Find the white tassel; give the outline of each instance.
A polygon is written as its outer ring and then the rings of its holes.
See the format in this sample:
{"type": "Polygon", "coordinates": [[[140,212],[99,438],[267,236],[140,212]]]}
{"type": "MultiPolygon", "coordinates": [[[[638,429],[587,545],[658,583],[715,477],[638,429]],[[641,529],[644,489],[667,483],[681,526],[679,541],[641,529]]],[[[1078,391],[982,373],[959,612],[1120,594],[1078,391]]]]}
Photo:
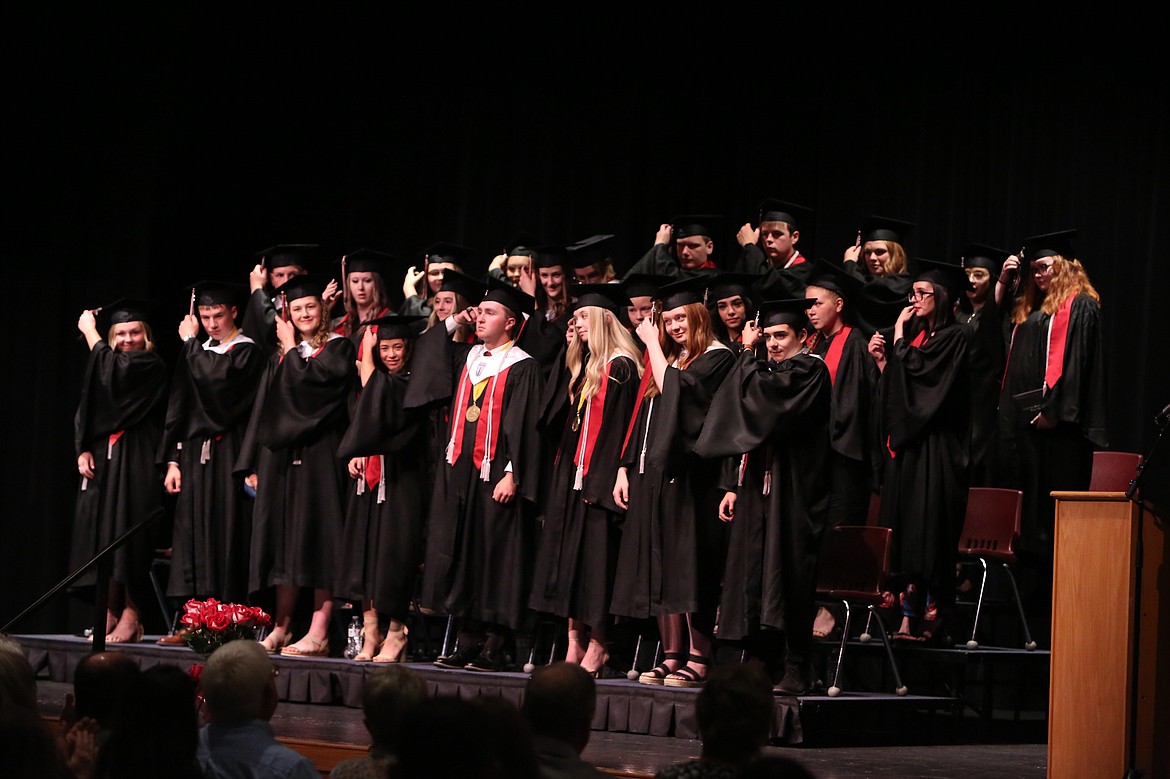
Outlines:
{"type": "Polygon", "coordinates": [[[483,482],[490,482],[490,459],[485,455],[484,459],[483,459],[480,471],[480,477],[483,482]]]}
{"type": "Polygon", "coordinates": [[[767,470],[764,474],[762,494],[766,496],[771,494],[771,471],[767,470]]]}
{"type": "Polygon", "coordinates": [[[88,487],[89,480],[87,477],[83,477],[81,485],[81,491],[86,491],[88,487]]]}
{"type": "Polygon", "coordinates": [[[744,453],[741,457],[741,459],[738,471],[737,486],[742,487],[744,483],[745,474],[748,461],[748,454],[744,453]]]}
{"type": "Polygon", "coordinates": [[[200,464],[206,464],[211,458],[211,439],[205,439],[202,445],[200,459],[200,464]]]}
{"type": "Polygon", "coordinates": [[[445,458],[448,465],[453,465],[454,463],[453,459],[454,453],[454,438],[449,440],[449,441],[446,447],[445,458]]]}
{"type": "Polygon", "coordinates": [[[365,492],[366,484],[365,480],[364,475],[360,475],[357,481],[357,484],[355,494],[359,496],[363,495],[365,492]]]}
{"type": "Polygon", "coordinates": [[[107,448],[107,460],[112,459],[112,452],[114,444],[114,439],[109,437],[107,448]]]}
{"type": "Polygon", "coordinates": [[[641,452],[640,451],[638,473],[643,475],[645,472],[645,465],[646,451],[644,446],[641,452]]]}
{"type": "Polygon", "coordinates": [[[582,466],[578,465],[575,470],[575,475],[573,489],[580,492],[583,488],[583,480],[584,470],[582,466]]]}
{"type": "Polygon", "coordinates": [[[645,469],[646,453],[650,428],[654,407],[654,402],[657,398],[651,398],[648,408],[647,415],[646,428],[639,457],[639,474],[645,474],[645,469]]]}
{"type": "Polygon", "coordinates": [[[377,499],[377,503],[381,504],[385,502],[386,496],[385,464],[384,460],[381,464],[382,468],[380,471],[377,499]]]}

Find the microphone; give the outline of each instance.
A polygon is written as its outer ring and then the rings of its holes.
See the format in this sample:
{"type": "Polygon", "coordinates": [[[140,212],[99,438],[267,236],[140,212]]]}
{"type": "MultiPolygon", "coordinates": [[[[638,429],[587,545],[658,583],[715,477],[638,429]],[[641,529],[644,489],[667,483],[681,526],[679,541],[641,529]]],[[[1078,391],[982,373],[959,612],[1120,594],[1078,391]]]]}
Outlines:
{"type": "Polygon", "coordinates": [[[1170,419],[1170,402],[1162,410],[1162,411],[1155,416],[1155,424],[1161,427],[1165,426],[1170,419]]]}

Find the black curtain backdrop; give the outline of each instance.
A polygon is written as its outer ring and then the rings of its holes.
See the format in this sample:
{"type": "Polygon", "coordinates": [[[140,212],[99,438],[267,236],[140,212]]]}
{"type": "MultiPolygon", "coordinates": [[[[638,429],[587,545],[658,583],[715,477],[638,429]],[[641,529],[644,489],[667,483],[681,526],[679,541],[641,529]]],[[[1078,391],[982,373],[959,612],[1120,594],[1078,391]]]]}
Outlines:
{"type": "MultiPolygon", "coordinates": [[[[1016,249],[1027,235],[1068,227],[1080,229],[1079,254],[1103,299],[1112,449],[1146,451],[1154,441],[1153,417],[1170,399],[1164,284],[1170,130],[1167,87],[1148,64],[1071,64],[1019,72],[954,65],[808,67],[793,79],[761,79],[761,64],[684,74],[641,63],[554,73],[536,56],[497,66],[469,58],[457,67],[423,67],[432,55],[332,57],[316,53],[284,58],[205,40],[198,46],[153,44],[150,54],[97,44],[27,60],[12,78],[6,161],[10,218],[5,267],[14,298],[5,388],[9,417],[2,451],[5,492],[0,563],[5,587],[0,622],[12,616],[65,572],[77,480],[71,424],[85,355],[74,324],[80,311],[128,294],[151,296],[165,305],[154,331],[166,358],[178,352],[177,324],[186,307],[182,285],[204,278],[246,279],[257,251],[276,242],[321,242],[330,259],[363,245],[414,258],[435,239],[479,248],[484,264],[521,228],[548,241],[574,240],[600,231],[618,234],[625,265],[650,247],[657,225],[677,213],[726,213],[727,235],[717,237],[717,256],[731,258],[736,227],[753,219],[757,202],[773,195],[817,209],[815,223],[802,227],[804,253],[837,260],[868,213],[896,216],[919,224],[907,243],[911,256],[952,261],[970,240],[1016,249]]],[[[78,629],[89,621],[63,597],[19,627],[24,630],[78,629]]],[[[1151,496],[1165,495],[1165,467],[1151,475],[1151,496]]]]}

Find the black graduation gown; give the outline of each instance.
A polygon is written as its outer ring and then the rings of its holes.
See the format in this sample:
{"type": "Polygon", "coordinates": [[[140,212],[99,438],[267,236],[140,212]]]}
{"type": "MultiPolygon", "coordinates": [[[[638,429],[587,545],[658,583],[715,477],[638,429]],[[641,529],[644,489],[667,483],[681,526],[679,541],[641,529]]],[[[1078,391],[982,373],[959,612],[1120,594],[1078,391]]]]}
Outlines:
{"type": "Polygon", "coordinates": [[[740,640],[760,628],[786,630],[790,661],[806,658],[813,623],[816,566],[828,514],[830,485],[830,423],[833,388],[823,359],[802,353],[771,367],[749,352],[742,353],[716,396],[695,450],[697,455],[713,458],[731,456],[733,465],[740,465],[739,453],[749,452],[743,483],[738,489],[734,520],[731,524],[720,612],[719,637],[740,640]]]}
{"type": "MultiPolygon", "coordinates": [[[[545,419],[563,419],[563,431],[556,453],[537,555],[529,607],[539,611],[580,619],[590,625],[602,624],[608,615],[624,510],[616,505],[612,496],[624,438],[640,383],[635,363],[628,357],[618,357],[611,361],[601,417],[587,420],[591,435],[597,435],[592,455],[580,490],[574,488],[577,467],[575,459],[581,435],[587,431],[583,410],[576,432],[571,425],[578,415],[576,404],[569,405],[567,387],[546,410],[545,419]]],[[[562,387],[568,382],[558,381],[555,386],[562,387]]]]}
{"type": "Polygon", "coordinates": [[[715,268],[686,269],[681,266],[666,244],[656,244],[632,265],[623,278],[635,274],[647,274],[663,276],[677,280],[704,275],[710,275],[716,272],[715,268]]]}
{"type": "Polygon", "coordinates": [[[249,589],[254,592],[272,585],[287,585],[329,590],[334,583],[345,511],[345,494],[350,478],[336,454],[348,420],[347,405],[356,379],[355,352],[350,340],[334,336],[312,357],[306,359],[297,349],[273,358],[261,382],[235,471],[240,474],[258,473],[257,497],[254,508],[249,589]]]}
{"type": "Polygon", "coordinates": [[[274,300],[266,289],[252,291],[247,301],[241,321],[241,329],[253,339],[267,357],[277,353],[279,345],[275,330],[275,320],[277,316],[277,311],[274,300]]]}
{"type": "Polygon", "coordinates": [[[961,309],[958,313],[959,320],[972,331],[969,353],[972,407],[971,486],[994,486],[994,457],[996,450],[996,432],[998,421],[998,404],[1005,363],[1005,346],[1001,312],[990,295],[982,308],[976,311],[961,309]]]}
{"type": "Polygon", "coordinates": [[[627,468],[629,483],[629,502],[617,564],[611,614],[636,618],[701,611],[712,616],[717,606],[723,557],[723,531],[718,517],[719,493],[719,464],[701,459],[692,452],[715,393],[735,361],[734,353],[720,345],[699,356],[684,370],[668,367],[660,396],[642,402],[621,464],[627,468]]]}
{"type": "Polygon", "coordinates": [[[211,596],[229,601],[241,600],[247,596],[252,500],[244,493],[242,480],[233,473],[257,387],[267,363],[260,347],[249,341],[239,341],[223,354],[207,349],[194,337],[185,342],[174,374],[159,460],[179,462],[182,486],[176,500],[168,594],[174,597],[211,596]]]}
{"type": "MultiPolygon", "coordinates": [[[[75,418],[75,453],[91,452],[94,460],[94,478],[82,480],[77,497],[71,555],[71,568],[77,568],[131,527],[162,508],[162,489],[156,462],[166,398],[166,371],[163,359],[151,351],[116,352],[102,341],[90,350],[82,386],[81,399],[75,418]],[[112,445],[109,437],[120,434],[112,445]]],[[[126,585],[132,597],[141,602],[153,545],[153,532],[141,531],[113,556],[112,579],[126,585]]],[[[91,568],[73,587],[94,586],[97,573],[91,568]]]]}
{"type": "Polygon", "coordinates": [[[857,262],[849,261],[842,264],[845,269],[864,283],[861,291],[852,297],[854,319],[866,340],[875,332],[893,327],[898,317],[908,304],[907,297],[912,290],[914,278],[910,273],[898,273],[880,277],[868,275],[857,262]]]}
{"type": "Polygon", "coordinates": [[[895,342],[887,352],[887,364],[880,380],[882,436],[895,455],[886,462],[880,517],[881,526],[893,528],[893,570],[913,577],[922,576],[941,606],[949,606],[953,599],[957,545],[966,506],[970,436],[970,406],[967,353],[970,334],[966,328],[954,323],[939,329],[919,347],[910,346],[922,324],[912,319],[907,327],[907,337],[895,342]]]}
{"type": "Polygon", "coordinates": [[[1107,446],[1105,377],[1099,305],[1085,294],[1072,301],[1061,377],[1045,396],[1042,406],[1045,415],[1059,422],[1053,430],[1038,430],[1030,424],[1033,415],[1024,411],[1014,396],[1040,388],[1044,384],[1050,316],[1036,310],[1014,330],[1009,348],[1008,361],[999,408],[1000,452],[1006,485],[1024,490],[1021,542],[1022,549],[1049,557],[1052,553],[1054,506],[1050,493],[1055,490],[1087,490],[1092,469],[1092,451],[1107,446]]]}
{"type": "Polygon", "coordinates": [[[403,406],[410,374],[392,374],[380,368],[374,372],[356,400],[350,424],[337,452],[344,465],[353,457],[381,457],[382,500],[378,484],[369,485],[364,478],[349,481],[350,493],[335,592],[338,596],[356,599],[372,598],[377,610],[405,620],[421,560],[423,533],[430,490],[431,464],[428,457],[432,443],[432,418],[426,410],[404,411],[403,406]]]}
{"type": "MultiPolygon", "coordinates": [[[[487,399],[491,383],[485,388],[483,417],[465,424],[461,454],[454,464],[447,464],[444,451],[436,468],[424,556],[424,571],[420,602],[426,607],[515,629],[519,625],[530,586],[534,505],[539,487],[540,449],[537,427],[540,393],[540,367],[529,357],[510,365],[503,392],[500,429],[490,466],[489,481],[483,481],[472,457],[477,426],[487,422],[487,399]],[[491,497],[509,462],[518,491],[510,503],[500,504],[491,497]]],[[[411,378],[404,406],[409,409],[451,405],[458,396],[458,383],[471,346],[453,343],[443,327],[435,327],[423,334],[416,345],[411,378]]],[[[473,400],[468,392],[462,408],[449,410],[445,427],[444,449],[457,415],[464,415],[473,400]]]]}
{"type": "MultiPolygon", "coordinates": [[[[879,372],[868,350],[867,340],[857,328],[852,328],[843,343],[832,390],[832,409],[830,426],[832,483],[828,522],[830,527],[845,524],[864,524],[873,488],[876,435],[873,407],[879,372]]],[[[834,338],[820,340],[813,351],[824,359],[837,337],[843,335],[841,330],[834,338]]]]}

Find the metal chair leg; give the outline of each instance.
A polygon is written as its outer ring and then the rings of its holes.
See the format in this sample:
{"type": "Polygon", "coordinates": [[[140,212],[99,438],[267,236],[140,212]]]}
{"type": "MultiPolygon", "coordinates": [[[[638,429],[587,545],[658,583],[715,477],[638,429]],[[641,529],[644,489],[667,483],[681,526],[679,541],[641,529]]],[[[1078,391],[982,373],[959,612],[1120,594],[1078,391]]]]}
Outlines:
{"type": "Polygon", "coordinates": [[[641,633],[639,633],[637,638],[630,670],[626,673],[627,679],[632,681],[637,680],[640,674],[638,670],[638,658],[640,653],[643,637],[641,633]]]}
{"type": "MultiPolygon", "coordinates": [[[[882,638],[882,642],[895,679],[896,686],[895,693],[899,696],[905,696],[908,692],[908,688],[903,684],[897,664],[894,657],[889,639],[884,630],[880,631],[882,638]]],[[[868,608],[872,615],[876,616],[876,607],[869,604],[868,608]]]]}
{"type": "Polygon", "coordinates": [[[976,636],[984,598],[988,574],[988,566],[985,558],[979,557],[978,559],[982,567],[982,572],[980,588],[976,604],[976,609],[973,622],[971,638],[966,645],[967,649],[972,650],[977,649],[979,645],[976,636]]]}
{"type": "Polygon", "coordinates": [[[827,692],[830,697],[836,697],[840,695],[842,689],[839,685],[841,668],[844,653],[848,638],[851,619],[851,610],[848,601],[842,601],[844,612],[844,622],[841,639],[838,651],[838,657],[832,683],[827,692]]]}
{"type": "Polygon", "coordinates": [[[1008,577],[1013,593],[1021,621],[1025,636],[1025,643],[1024,648],[1029,651],[1037,649],[1037,644],[1032,638],[1026,616],[1014,577],[1008,565],[1004,562],[1003,567],[1008,577]]]}
{"type": "Polygon", "coordinates": [[[448,618],[444,634],[440,656],[444,657],[450,654],[449,649],[453,631],[453,615],[449,615],[448,618]]]}

